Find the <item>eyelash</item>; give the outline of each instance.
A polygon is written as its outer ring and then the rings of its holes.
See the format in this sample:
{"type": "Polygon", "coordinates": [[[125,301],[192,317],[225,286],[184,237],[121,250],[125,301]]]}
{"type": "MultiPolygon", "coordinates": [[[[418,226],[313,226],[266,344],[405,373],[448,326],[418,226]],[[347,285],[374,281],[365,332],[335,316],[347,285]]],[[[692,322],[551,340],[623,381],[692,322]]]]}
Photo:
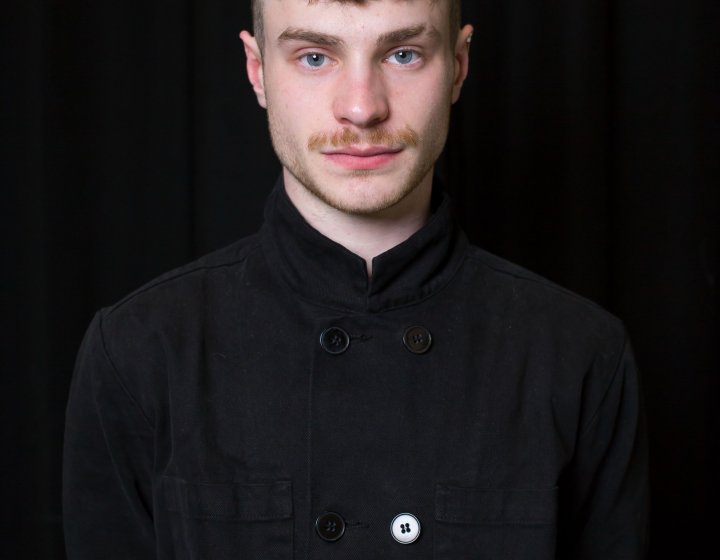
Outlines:
{"type": "MultiPolygon", "coordinates": [[[[325,62],[332,59],[329,56],[323,53],[315,51],[303,53],[298,59],[301,66],[307,69],[316,71],[321,69],[326,66],[325,62]],[[311,65],[307,60],[311,57],[317,57],[322,59],[322,63],[318,66],[311,65]]],[[[394,63],[390,61],[390,64],[401,66],[414,66],[422,56],[417,50],[410,48],[399,48],[392,52],[383,60],[388,61],[399,54],[404,53],[412,55],[412,59],[407,64],[403,64],[399,62],[394,63]]]]}

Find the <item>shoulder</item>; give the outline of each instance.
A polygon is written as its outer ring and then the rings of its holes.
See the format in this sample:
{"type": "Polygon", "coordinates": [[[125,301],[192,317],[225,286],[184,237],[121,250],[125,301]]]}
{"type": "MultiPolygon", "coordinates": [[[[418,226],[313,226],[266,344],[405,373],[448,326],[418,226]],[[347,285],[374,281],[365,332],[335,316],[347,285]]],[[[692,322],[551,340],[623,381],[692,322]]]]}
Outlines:
{"type": "Polygon", "coordinates": [[[205,255],[196,260],[165,273],[152,280],[135,290],[119,301],[103,310],[106,317],[122,311],[124,308],[148,299],[161,298],[165,295],[175,293],[182,294],[187,290],[193,290],[204,278],[229,272],[240,270],[247,261],[259,248],[259,242],[258,235],[253,235],[242,239],[228,246],[205,255]]]}
{"type": "Polygon", "coordinates": [[[259,249],[260,243],[257,234],[242,239],[228,246],[210,253],[182,266],[167,272],[141,286],[114,304],[101,310],[100,315],[104,324],[114,323],[115,318],[143,311],[149,312],[153,309],[157,312],[170,311],[167,307],[172,308],[178,306],[186,308],[197,302],[202,290],[217,290],[221,284],[233,281],[245,273],[247,264],[259,249]]]}
{"type": "Polygon", "coordinates": [[[540,337],[545,333],[550,333],[568,342],[586,340],[590,343],[602,342],[620,348],[625,345],[625,328],[621,320],[598,304],[535,273],[477,247],[471,245],[467,254],[468,280],[473,282],[475,292],[486,307],[497,314],[505,324],[531,332],[540,337]]]}
{"type": "Polygon", "coordinates": [[[98,315],[98,327],[112,357],[119,360],[145,350],[150,346],[158,348],[158,336],[174,335],[178,341],[193,334],[187,331],[203,324],[203,318],[217,315],[217,309],[236,297],[249,283],[247,278],[261,247],[258,234],[237,241],[229,246],[206,255],[192,262],[163,274],[135,290],[116,303],[101,310],[98,315]]]}
{"type": "Polygon", "coordinates": [[[220,329],[229,322],[227,308],[247,286],[248,268],[253,268],[260,247],[259,236],[255,234],[166,273],[140,287],[116,303],[100,310],[90,327],[79,356],[80,362],[87,356],[100,356],[127,391],[137,399],[148,418],[152,418],[155,405],[150,396],[159,394],[154,385],[162,382],[167,359],[188,360],[186,353],[197,347],[201,331],[210,324],[221,322],[220,329]]]}
{"type": "Polygon", "coordinates": [[[588,426],[613,383],[635,383],[636,373],[632,352],[625,327],[621,320],[596,303],[526,269],[472,246],[467,255],[466,281],[472,284],[475,296],[474,315],[474,328],[490,340],[491,346],[498,349],[509,362],[521,355],[524,365],[539,375],[545,386],[554,388],[553,398],[572,407],[582,401],[583,405],[581,425],[588,426]]]}

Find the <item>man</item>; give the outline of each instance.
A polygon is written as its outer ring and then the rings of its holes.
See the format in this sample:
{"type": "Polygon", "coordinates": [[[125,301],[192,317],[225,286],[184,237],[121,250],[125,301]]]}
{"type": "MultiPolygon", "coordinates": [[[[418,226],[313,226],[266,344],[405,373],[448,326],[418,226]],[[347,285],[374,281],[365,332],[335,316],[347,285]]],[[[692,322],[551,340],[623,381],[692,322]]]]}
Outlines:
{"type": "Polygon", "coordinates": [[[273,144],[284,169],[269,202],[261,232],[158,279],[96,316],[81,347],[68,407],[65,461],[65,526],[69,558],[204,559],[377,558],[578,560],[639,559],[643,554],[646,513],[646,452],[636,373],[622,324],[593,304],[469,244],[452,220],[448,200],[433,182],[433,166],[445,142],[450,109],[467,75],[471,26],[460,27],[456,0],[259,0],[255,2],[255,37],[243,31],[248,75],[261,106],[267,108],[273,144]]]}

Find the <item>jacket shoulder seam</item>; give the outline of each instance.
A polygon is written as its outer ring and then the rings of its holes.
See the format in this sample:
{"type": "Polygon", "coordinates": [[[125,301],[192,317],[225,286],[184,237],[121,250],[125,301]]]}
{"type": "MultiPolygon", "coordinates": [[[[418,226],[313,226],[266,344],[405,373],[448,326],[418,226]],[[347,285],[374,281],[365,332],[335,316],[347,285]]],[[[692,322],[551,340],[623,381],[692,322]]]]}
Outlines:
{"type": "Polygon", "coordinates": [[[103,327],[103,317],[101,312],[99,315],[98,330],[103,353],[106,360],[109,365],[116,380],[125,394],[131,402],[134,407],[139,411],[147,427],[152,431],[153,425],[145,411],[133,394],[129,389],[123,379],[122,375],[112,359],[109,352],[106,342],[103,327]]]}
{"type": "Polygon", "coordinates": [[[234,266],[245,261],[249,256],[260,249],[260,244],[256,243],[244,251],[242,255],[230,261],[213,264],[204,264],[196,263],[189,268],[184,267],[173,273],[171,272],[156,279],[137,289],[116,303],[106,309],[107,316],[110,315],[137,297],[152,290],[198,272],[213,270],[234,266]]]}
{"type": "Polygon", "coordinates": [[[583,439],[587,435],[600,416],[600,410],[602,409],[608,395],[612,386],[619,374],[627,346],[627,334],[624,333],[621,346],[613,369],[613,373],[610,377],[596,408],[593,412],[585,427],[581,428],[578,441],[583,439]]]}
{"type": "Polygon", "coordinates": [[[538,276],[528,271],[524,273],[522,267],[515,265],[518,270],[511,270],[493,264],[473,250],[468,253],[468,258],[480,263],[489,269],[500,274],[506,275],[519,280],[535,284],[544,288],[566,296],[580,303],[598,310],[618,321],[620,321],[610,312],[597,303],[587,298],[557,284],[541,276],[538,276]]]}

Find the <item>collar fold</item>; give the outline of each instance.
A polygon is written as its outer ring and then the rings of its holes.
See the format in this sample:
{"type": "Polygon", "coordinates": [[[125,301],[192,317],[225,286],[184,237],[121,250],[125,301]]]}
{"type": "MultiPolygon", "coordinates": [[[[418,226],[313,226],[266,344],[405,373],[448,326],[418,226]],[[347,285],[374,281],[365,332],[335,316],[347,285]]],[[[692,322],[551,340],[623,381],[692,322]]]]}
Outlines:
{"type": "Polygon", "coordinates": [[[426,225],[405,241],[373,259],[373,277],[368,279],[365,260],[318,232],[307,223],[288,198],[281,178],[269,196],[265,209],[265,221],[261,231],[262,243],[270,266],[292,290],[302,297],[321,305],[349,312],[379,312],[412,304],[428,297],[448,283],[461,264],[468,241],[454,222],[449,197],[436,189],[437,204],[426,225]]]}

